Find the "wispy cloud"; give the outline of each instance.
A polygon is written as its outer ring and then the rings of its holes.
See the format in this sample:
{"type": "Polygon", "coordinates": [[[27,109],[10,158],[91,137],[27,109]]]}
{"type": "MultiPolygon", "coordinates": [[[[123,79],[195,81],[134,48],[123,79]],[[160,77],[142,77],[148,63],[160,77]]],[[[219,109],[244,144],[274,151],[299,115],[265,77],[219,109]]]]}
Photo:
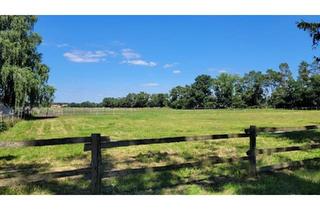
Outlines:
{"type": "Polygon", "coordinates": [[[176,62],[174,63],[170,63],[163,65],[163,68],[168,69],[166,68],[171,68],[179,64],[176,62]]]}
{"type": "Polygon", "coordinates": [[[220,73],[218,74],[224,73],[228,73],[229,71],[225,68],[208,68],[208,72],[215,73],[220,73]]]}
{"type": "Polygon", "coordinates": [[[66,43],[60,43],[62,44],[57,44],[56,47],[60,48],[69,47],[70,45],[66,43]]]}
{"type": "Polygon", "coordinates": [[[155,62],[142,60],[126,60],[128,61],[124,61],[121,63],[125,63],[133,65],[137,65],[144,66],[153,67],[157,65],[155,62]]]}
{"type": "Polygon", "coordinates": [[[123,46],[126,44],[124,42],[117,40],[115,40],[110,43],[110,44],[114,46],[123,46]]]}
{"type": "Polygon", "coordinates": [[[147,87],[155,87],[160,85],[157,83],[144,83],[146,84],[142,84],[142,86],[147,87]]]}
{"type": "Polygon", "coordinates": [[[114,55],[115,55],[115,52],[106,50],[89,51],[81,50],[71,50],[73,51],[66,52],[64,53],[64,57],[68,59],[69,61],[79,63],[96,63],[100,62],[105,61],[107,56],[114,55]]]}
{"type": "Polygon", "coordinates": [[[125,49],[122,49],[121,55],[122,53],[122,55],[126,60],[137,59],[141,57],[142,56],[131,49],[127,49],[129,48],[125,49]]]}
{"type": "Polygon", "coordinates": [[[124,59],[121,63],[124,63],[132,65],[138,65],[142,66],[153,67],[157,66],[157,63],[152,61],[147,61],[142,59],[140,54],[131,49],[127,48],[126,49],[122,49],[121,53],[124,59]]]}
{"type": "Polygon", "coordinates": [[[180,74],[181,72],[181,70],[173,70],[172,74],[173,73],[176,74],[180,74]]]}
{"type": "Polygon", "coordinates": [[[228,70],[222,69],[221,69],[217,72],[222,73],[228,73],[228,70]]]}

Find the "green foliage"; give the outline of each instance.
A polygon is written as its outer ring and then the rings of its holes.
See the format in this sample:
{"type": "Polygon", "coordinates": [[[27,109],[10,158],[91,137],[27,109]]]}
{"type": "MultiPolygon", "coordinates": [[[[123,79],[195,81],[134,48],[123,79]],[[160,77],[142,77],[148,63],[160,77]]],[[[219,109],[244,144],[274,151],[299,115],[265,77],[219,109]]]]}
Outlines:
{"type": "Polygon", "coordinates": [[[243,93],[243,99],[246,105],[248,106],[257,107],[262,107],[265,102],[265,92],[264,87],[266,82],[265,75],[263,75],[259,70],[258,72],[254,71],[250,71],[250,72],[244,75],[243,80],[243,89],[242,87],[243,93]]]}
{"type": "Polygon", "coordinates": [[[93,102],[87,101],[83,101],[85,102],[77,103],[71,103],[70,102],[69,107],[97,107],[100,105],[93,102]]]}
{"type": "Polygon", "coordinates": [[[239,81],[239,77],[238,76],[225,73],[221,73],[215,80],[214,78],[213,85],[214,92],[217,102],[217,107],[215,108],[226,108],[231,107],[233,106],[233,102],[237,95],[238,94],[236,87],[239,81]]]}
{"type": "Polygon", "coordinates": [[[309,33],[312,38],[313,46],[315,47],[319,44],[320,38],[320,23],[316,23],[306,22],[302,20],[296,24],[298,28],[303,30],[309,32],[309,33]]]}
{"type": "Polygon", "coordinates": [[[263,107],[286,108],[316,108],[320,107],[319,98],[320,90],[320,86],[319,76],[311,71],[311,65],[304,61],[302,61],[299,66],[297,80],[293,77],[290,69],[288,63],[280,63],[278,72],[270,68],[264,73],[260,71],[251,71],[243,76],[222,73],[214,78],[208,75],[199,75],[191,85],[181,86],[177,86],[171,89],[169,94],[148,94],[144,92],[137,93],[129,93],[126,97],[118,98],[104,98],[101,105],[105,107],[163,107],[167,106],[177,109],[195,109],[242,108],[250,107],[255,108],[263,107]]]}
{"type": "MultiPolygon", "coordinates": [[[[319,46],[320,36],[320,23],[318,22],[306,22],[303,20],[299,21],[301,22],[297,22],[297,27],[302,30],[307,31],[312,39],[312,44],[313,48],[317,48],[318,44],[319,46]]],[[[314,71],[319,73],[320,67],[320,57],[316,56],[314,56],[314,61],[312,66],[314,70],[314,71]]]]}
{"type": "Polygon", "coordinates": [[[38,33],[33,32],[33,27],[37,20],[37,18],[33,16],[0,16],[0,98],[3,103],[13,108],[30,106],[47,105],[52,102],[54,88],[46,84],[49,76],[49,68],[41,62],[41,54],[37,52],[37,47],[41,42],[41,38],[38,33]]]}
{"type": "Polygon", "coordinates": [[[129,93],[126,97],[115,98],[111,97],[104,98],[100,106],[107,107],[122,107],[131,108],[152,107],[164,107],[168,105],[168,94],[158,93],[160,94],[150,94],[143,92],[141,92],[137,94],[133,93],[129,93]]]}

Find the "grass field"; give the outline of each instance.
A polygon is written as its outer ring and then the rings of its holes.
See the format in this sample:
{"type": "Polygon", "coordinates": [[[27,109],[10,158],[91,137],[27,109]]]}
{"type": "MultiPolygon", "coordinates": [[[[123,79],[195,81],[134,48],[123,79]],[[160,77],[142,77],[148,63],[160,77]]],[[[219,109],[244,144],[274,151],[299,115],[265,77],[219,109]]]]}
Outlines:
{"type": "MultiPolygon", "coordinates": [[[[117,140],[138,138],[182,136],[242,132],[251,125],[266,127],[281,127],[302,126],[310,124],[320,124],[320,111],[298,111],[263,109],[241,110],[183,110],[161,109],[143,109],[139,110],[116,110],[97,115],[91,114],[61,116],[49,119],[37,119],[19,122],[12,128],[0,134],[0,141],[43,139],[66,137],[88,136],[92,133],[100,133],[117,140]]],[[[247,179],[247,162],[242,163],[211,165],[200,168],[189,168],[163,172],[147,172],[142,174],[104,179],[103,193],[108,194],[320,194],[320,166],[316,163],[299,170],[287,170],[267,175],[261,175],[256,179],[247,179]]],[[[242,139],[164,144],[145,146],[138,146],[103,150],[103,159],[106,168],[115,169],[123,169],[139,167],[149,167],[200,160],[204,159],[209,156],[234,157],[244,156],[249,144],[247,137],[242,139]]],[[[18,177],[50,171],[56,171],[79,168],[88,166],[91,154],[83,151],[83,144],[75,145],[52,146],[39,148],[8,149],[0,148],[0,184],[1,178],[18,177]]],[[[61,178],[53,181],[34,184],[18,185],[0,188],[0,194],[88,194],[89,181],[80,177],[76,178],[61,178]]],[[[268,148],[280,146],[299,145],[320,141],[320,132],[316,130],[278,134],[265,134],[257,138],[257,148],[268,148]]],[[[285,153],[281,153],[270,156],[259,156],[257,160],[259,166],[269,165],[285,161],[300,160],[316,157],[320,157],[320,149],[315,150],[285,153]]]]}

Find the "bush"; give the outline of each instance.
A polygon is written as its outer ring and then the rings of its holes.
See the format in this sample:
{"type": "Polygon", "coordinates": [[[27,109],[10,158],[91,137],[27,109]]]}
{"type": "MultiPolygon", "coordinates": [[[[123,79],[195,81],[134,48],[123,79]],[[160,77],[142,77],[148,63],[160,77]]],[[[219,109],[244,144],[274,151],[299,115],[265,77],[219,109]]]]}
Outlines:
{"type": "Polygon", "coordinates": [[[0,132],[2,132],[8,129],[7,124],[3,122],[0,122],[0,132]]]}
{"type": "Polygon", "coordinates": [[[15,118],[9,120],[5,120],[1,122],[0,123],[0,132],[6,131],[7,130],[15,125],[19,120],[19,119],[15,117],[15,118]]]}

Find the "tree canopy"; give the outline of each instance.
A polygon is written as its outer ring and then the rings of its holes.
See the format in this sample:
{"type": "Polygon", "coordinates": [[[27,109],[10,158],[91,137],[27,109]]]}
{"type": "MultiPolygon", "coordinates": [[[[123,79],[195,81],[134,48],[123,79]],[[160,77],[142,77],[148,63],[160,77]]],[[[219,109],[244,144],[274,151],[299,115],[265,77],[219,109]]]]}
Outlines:
{"type": "Polygon", "coordinates": [[[297,69],[298,75],[295,79],[293,76],[290,68],[287,63],[281,63],[278,70],[268,69],[265,72],[252,70],[242,76],[228,73],[222,73],[214,77],[207,75],[201,75],[197,76],[192,84],[184,86],[177,86],[171,89],[168,94],[148,94],[144,92],[137,93],[129,93],[126,97],[114,98],[105,98],[100,105],[107,107],[162,107],[167,106],[177,109],[225,108],[267,107],[282,108],[305,108],[320,107],[320,76],[311,72],[310,65],[306,61],[302,61],[297,69]]]}
{"type": "Polygon", "coordinates": [[[49,67],[42,63],[42,55],[37,51],[37,47],[41,42],[41,36],[33,31],[33,27],[37,20],[36,16],[0,16],[0,98],[3,103],[13,108],[23,108],[29,106],[30,108],[41,105],[47,105],[53,101],[54,92],[54,88],[48,85],[47,83],[49,76],[49,67]]]}

